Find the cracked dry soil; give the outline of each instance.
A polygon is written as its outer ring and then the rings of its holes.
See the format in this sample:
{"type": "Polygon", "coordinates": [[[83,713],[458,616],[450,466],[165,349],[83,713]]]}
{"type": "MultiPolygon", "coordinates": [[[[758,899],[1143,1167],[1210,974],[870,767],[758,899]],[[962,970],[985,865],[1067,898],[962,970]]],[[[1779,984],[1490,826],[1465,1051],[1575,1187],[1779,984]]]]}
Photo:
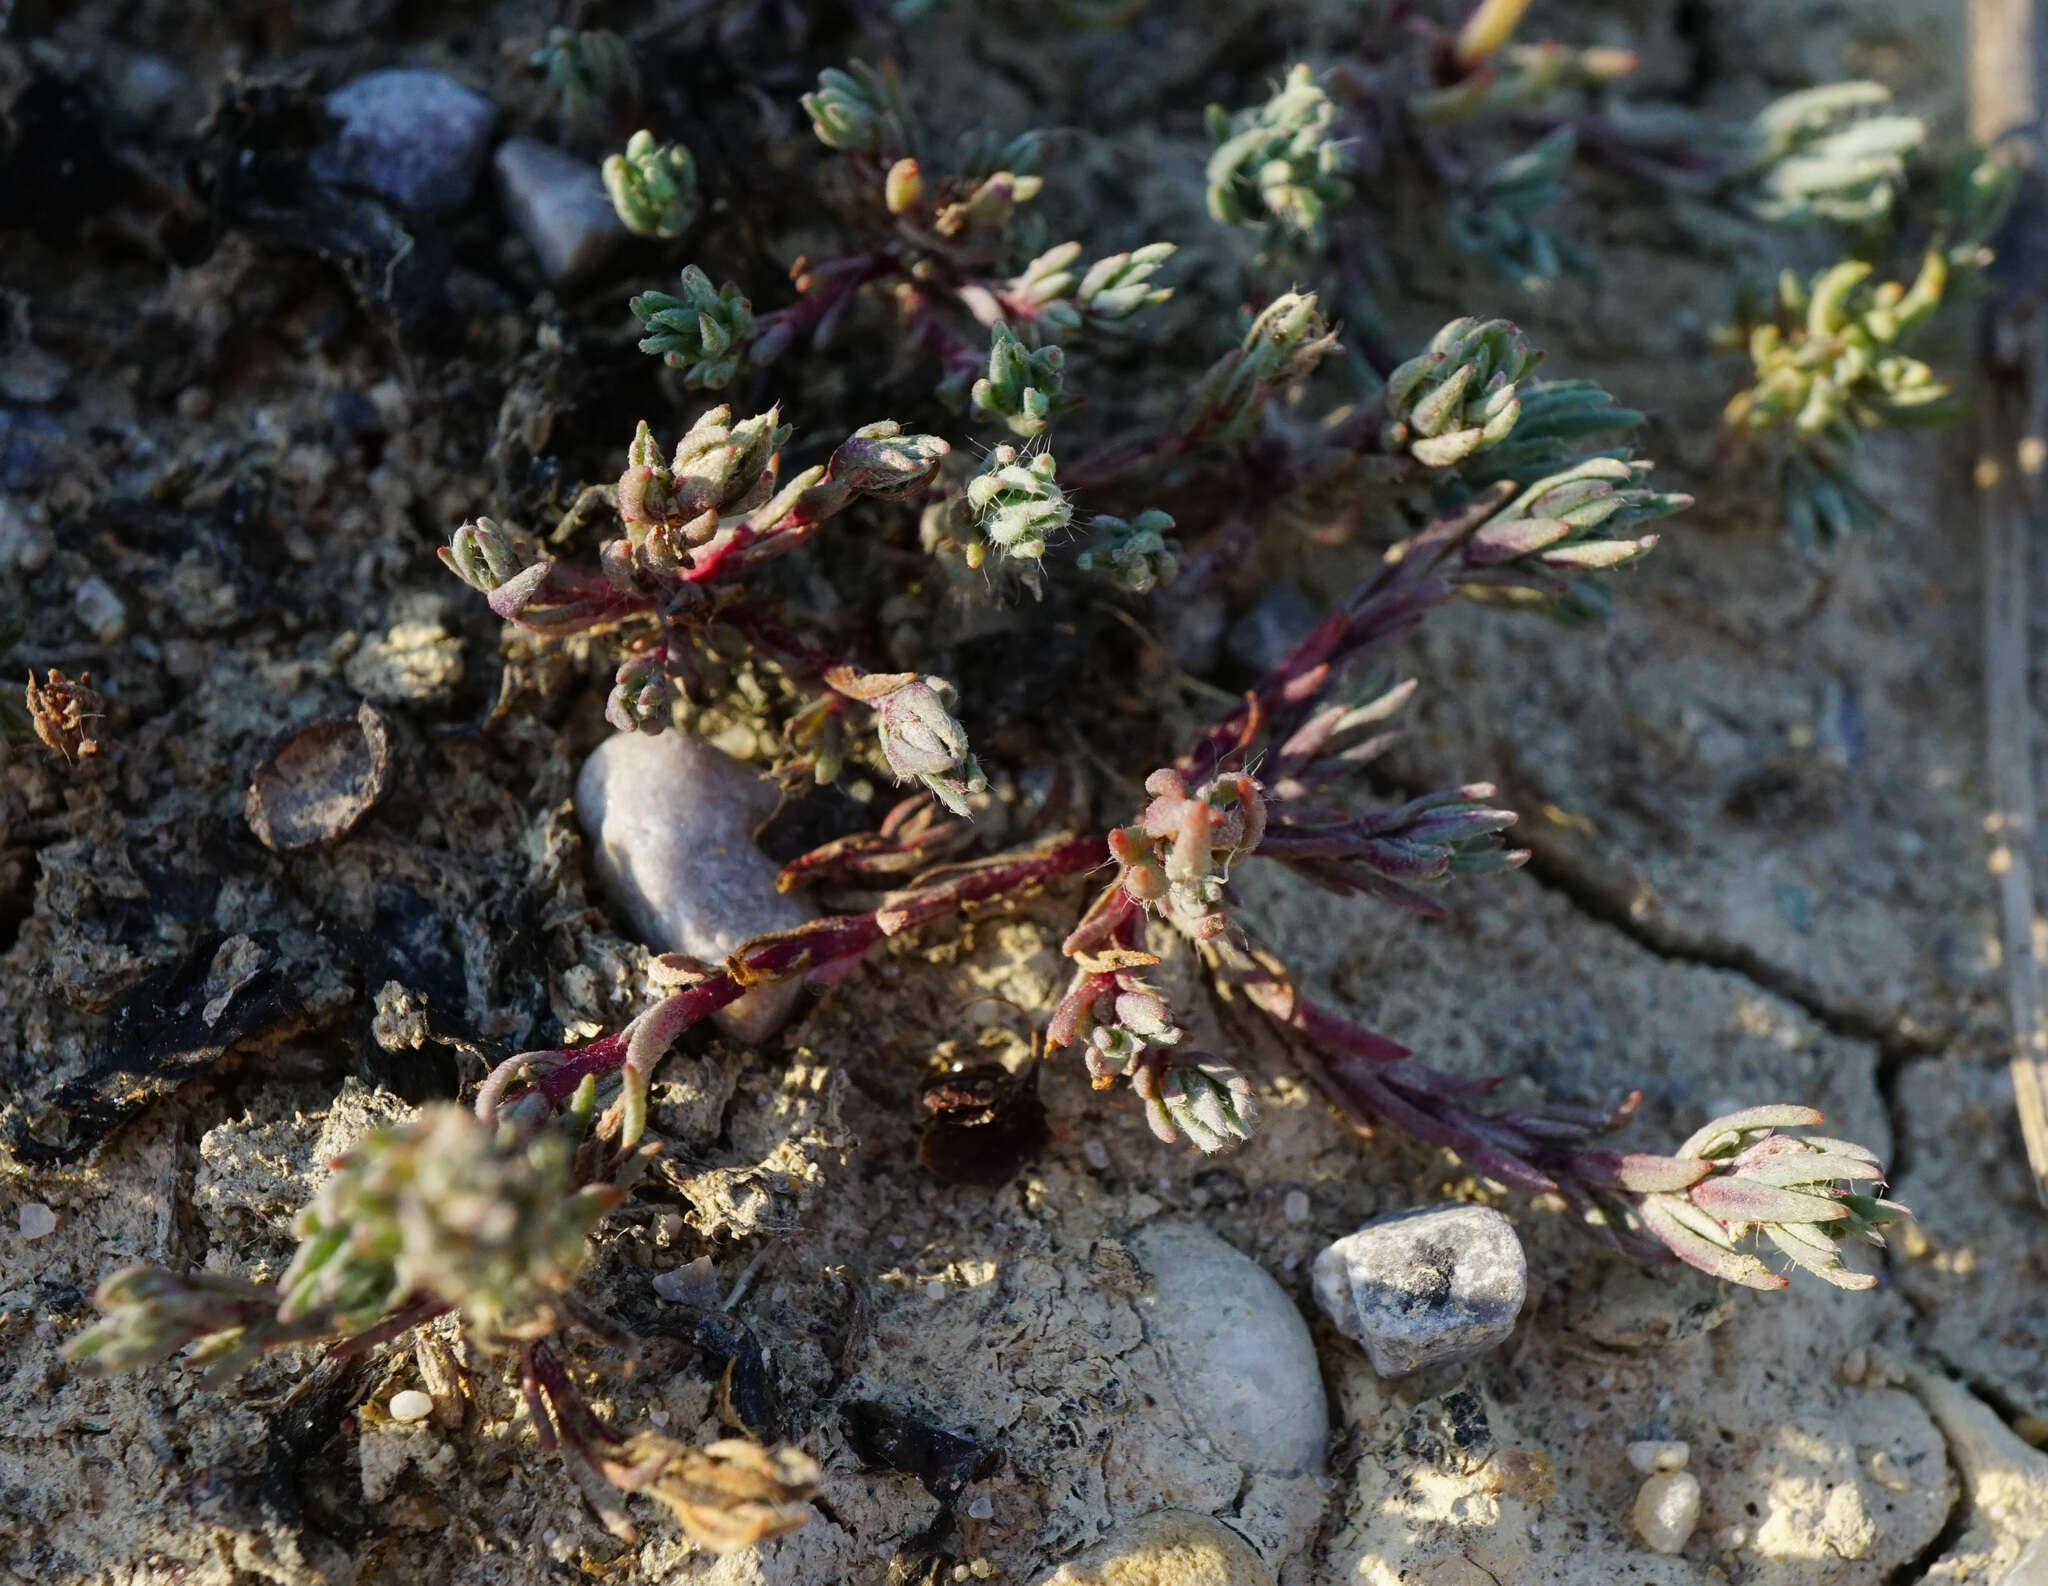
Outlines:
{"type": "MultiPolygon", "coordinates": [[[[1361,1148],[1254,1032],[1201,1015],[1258,1072],[1265,1127],[1221,1160],[1170,1150],[1060,1067],[1044,1076],[1052,1145],[1003,1191],[938,1187],[915,1164],[917,1076],[942,1042],[1002,1054],[1056,993],[1074,897],[1058,893],[891,945],[761,1052],[707,1039],[669,1061],[654,1100],[672,1162],[603,1228],[589,1288],[633,1315],[656,1276],[707,1255],[761,1348],[777,1414],[827,1471],[816,1518],[788,1539],[716,1562],[652,1523],[637,1548],[610,1539],[535,1445],[503,1369],[441,1332],[471,1383],[461,1424],[395,1423],[383,1407],[436,1357],[397,1345],[355,1364],[280,1356],[216,1393],[183,1368],[100,1382],[61,1363],[101,1274],[135,1260],[275,1276],[319,1166],[358,1134],[551,1022],[573,1035],[611,1027],[646,993],[645,955],[595,897],[565,798],[602,698],[603,653],[512,642],[434,566],[431,546],[467,513],[556,503],[612,455],[622,399],[668,409],[605,310],[541,295],[530,257],[490,229],[488,199],[453,224],[462,346],[424,361],[339,268],[231,225],[217,236],[160,194],[155,244],[112,221],[32,241],[6,265],[43,345],[67,361],[65,477],[6,499],[16,601],[35,612],[17,660],[92,669],[114,699],[110,753],[74,773],[36,753],[0,763],[0,1414],[0,1572],[20,1582],[528,1582],[549,1577],[720,1583],[1027,1581],[1126,1517],[1163,1504],[1225,1516],[1289,1585],[1996,1582],[2048,1516],[2048,1227],[2018,1166],[1983,848],[1976,569],[1962,436],[1888,441],[1871,461],[1892,525],[1815,566],[1789,557],[1768,505],[1715,471],[1710,434],[1723,389],[1703,348],[1731,263],[1669,220],[1616,206],[1590,216],[1600,276],[1534,300],[1394,236],[1400,341],[1476,304],[1525,320],[1560,372],[1591,375],[1654,416],[1643,448],[1700,498],[1593,629],[1457,610],[1401,658],[1424,685],[1399,781],[1499,780],[1538,859],[1527,873],[1466,891],[1439,926],[1344,908],[1287,882],[1254,877],[1246,920],[1323,995],[1456,1073],[1507,1073],[1513,1093],[1649,1094],[1629,1141],[1670,1141],[1730,1102],[1799,1098],[1887,1154],[1916,1212],[1874,1295],[1736,1293],[1619,1263],[1541,1203],[1506,1202],[1530,1249],[1531,1299],[1511,1344],[1477,1363],[1387,1385],[1320,1319],[1314,1333],[1336,1433],[1324,1476],[1247,1470],[1214,1452],[1146,1334],[1135,1236],[1155,1220],[1194,1218],[1262,1264],[1305,1309],[1313,1254],[1367,1216],[1445,1196],[1495,1198],[1452,1160],[1385,1140],[1361,1148]],[[338,847],[276,857],[248,836],[242,788],[277,731],[371,699],[393,723],[399,769],[384,804],[338,847]],[[858,1457],[847,1406],[879,1399],[1000,1452],[942,1494],[858,1457]],[[1685,1438],[1706,1510],[1683,1556],[1641,1551],[1625,1442],[1685,1438]],[[76,585],[97,570],[130,605],[127,637],[96,639],[70,616],[76,585]],[[73,1089],[105,1059],[148,1048],[168,1081],[73,1089]],[[231,991],[225,1023],[170,1018],[231,991]]],[[[956,120],[1101,129],[1112,102],[1143,128],[1087,162],[1070,200],[1195,237],[1202,141],[1189,105],[1247,98],[1287,59],[1341,46],[1358,26],[1353,5],[1154,5],[1125,44],[1067,35],[996,52],[973,29],[942,21],[904,40],[904,66],[956,120]]],[[[1873,74],[1947,134],[1960,122],[1960,20],[1949,4],[1574,3],[1559,31],[1633,42],[1653,79],[1735,114],[1803,82],[1873,74]]],[[[494,94],[507,132],[543,122],[520,59],[554,10],[505,2],[404,24],[395,6],[334,2],[205,21],[166,5],[82,5],[54,37],[109,72],[148,48],[186,73],[172,118],[195,125],[232,62],[346,76],[395,61],[444,66],[494,94]]],[[[719,1396],[691,1348],[654,1336],[625,1356],[592,1347],[615,1418],[713,1436],[719,1396]]],[[[704,66],[702,139],[719,152],[752,128],[704,66]]],[[[1230,290],[1227,246],[1189,252],[1188,313],[1230,290]]],[[[1326,598],[1355,570],[1358,548],[1309,552],[1302,587],[1326,598]]],[[[755,80],[786,104],[820,63],[768,55],[755,80]]],[[[745,755],[747,721],[708,721],[745,755]]]]}

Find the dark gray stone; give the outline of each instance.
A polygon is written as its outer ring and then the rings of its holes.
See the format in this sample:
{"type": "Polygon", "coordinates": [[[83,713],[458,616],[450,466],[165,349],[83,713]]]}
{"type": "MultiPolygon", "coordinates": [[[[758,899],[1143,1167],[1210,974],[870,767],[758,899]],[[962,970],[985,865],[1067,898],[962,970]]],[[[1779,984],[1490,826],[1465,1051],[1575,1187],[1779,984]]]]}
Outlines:
{"type": "Polygon", "coordinates": [[[1526,1258],[1511,1222],[1487,1206],[1454,1205],[1419,1209],[1374,1220],[1323,1250],[1313,1265],[1316,1301],[1342,1333],[1360,1342],[1380,1375],[1392,1377],[1473,1357],[1507,1339],[1527,1292],[1526,1258]]]}
{"type": "Polygon", "coordinates": [[[1321,614],[1299,590],[1285,582],[1272,585],[1229,628],[1226,644],[1232,658],[1255,672],[1265,673],[1319,622],[1321,614]]]}
{"type": "Polygon", "coordinates": [[[358,183],[409,209],[444,210],[464,203],[474,190],[497,113],[492,101],[445,74],[423,68],[393,68],[358,78],[327,96],[327,109],[343,123],[335,138],[312,154],[309,168],[321,181],[358,183]]]}

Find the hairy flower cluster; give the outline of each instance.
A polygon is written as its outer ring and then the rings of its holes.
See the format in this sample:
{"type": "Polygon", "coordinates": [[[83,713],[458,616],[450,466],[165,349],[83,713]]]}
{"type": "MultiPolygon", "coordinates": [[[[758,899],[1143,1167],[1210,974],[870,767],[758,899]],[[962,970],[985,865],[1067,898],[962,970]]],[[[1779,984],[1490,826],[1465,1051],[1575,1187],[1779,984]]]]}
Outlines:
{"type": "Polygon", "coordinates": [[[1118,887],[1133,903],[1168,920],[1191,939],[1202,940],[1222,932],[1228,920],[1221,906],[1231,866],[1258,847],[1266,827],[1266,801],[1258,781],[1242,773],[1225,773],[1193,790],[1179,771],[1164,769],[1153,772],[1144,785],[1151,798],[1136,824],[1114,830],[1109,837],[1110,850],[1119,867],[1118,887]]]}
{"type": "Polygon", "coordinates": [[[967,503],[975,515],[981,541],[968,549],[969,566],[979,566],[991,548],[997,555],[1032,567],[1044,557],[1051,541],[1068,527],[1073,510],[1056,478],[1056,460],[1049,451],[1026,455],[1006,444],[992,448],[978,474],[967,485],[967,503]]]}
{"type": "Polygon", "coordinates": [[[947,680],[913,674],[857,674],[843,667],[827,674],[827,680],[836,691],[872,705],[883,756],[899,783],[920,782],[956,815],[968,814],[967,795],[986,789],[986,778],[970,749],[966,732],[951,712],[958,693],[947,680]]]}
{"type": "Polygon", "coordinates": [[[638,565],[651,573],[672,574],[692,566],[690,551],[711,541],[724,518],[743,516],[765,506],[775,492],[779,477],[779,449],[788,439],[791,427],[779,423],[779,408],[733,423],[728,405],[705,412],[677,443],[671,460],[664,462],[648,424],[642,420],[628,449],[628,465],[618,481],[618,510],[638,565]]]}
{"type": "Polygon", "coordinates": [[[1538,360],[1517,326],[1506,320],[1480,320],[1467,317],[1450,322],[1435,335],[1424,352],[1398,366],[1389,376],[1383,399],[1387,418],[1381,443],[1388,452],[1407,452],[1429,467],[1451,467],[1506,439],[1520,421],[1519,383],[1538,360]]]}
{"type": "Polygon", "coordinates": [[[345,1156],[294,1224],[300,1245],[282,1281],[281,1321],[322,1315],[337,1332],[361,1331],[410,1299],[431,1296],[456,1306],[487,1334],[514,1333],[524,1327],[551,1325],[548,1305],[578,1275],[588,1256],[587,1233],[621,1193],[610,1184],[575,1188],[571,1175],[572,1145],[556,1131],[524,1139],[485,1126],[466,1108],[437,1104],[407,1124],[373,1131],[345,1156]]]}
{"type": "Polygon", "coordinates": [[[974,382],[969,395],[973,417],[984,422],[1001,420],[1013,434],[1028,440],[1042,434],[1061,401],[1065,355],[1057,344],[1029,349],[1002,323],[991,329],[991,347],[986,376],[974,382]]]}
{"type": "Polygon", "coordinates": [[[1584,268],[1583,258],[1567,241],[1544,227],[1535,217],[1569,197],[1564,178],[1576,152],[1576,132],[1569,126],[1558,128],[1524,151],[1494,164],[1483,176],[1474,192],[1457,194],[1446,209],[1447,234],[1460,250],[1484,259],[1504,277],[1533,290],[1558,275],[1567,264],[1584,268]]]}
{"type": "Polygon", "coordinates": [[[695,220],[699,206],[698,179],[695,161],[687,147],[680,143],[661,144],[645,129],[635,132],[622,153],[609,154],[602,167],[603,181],[622,222],[637,235],[673,239],[681,236],[695,220]]]}
{"type": "Polygon", "coordinates": [[[1174,520],[1161,509],[1146,509],[1130,520],[1100,513],[1090,520],[1090,540],[1076,557],[1076,565],[1081,571],[1099,576],[1129,593],[1142,595],[1174,581],[1180,568],[1177,546],[1167,537],[1174,528],[1174,520]]]}
{"type": "Polygon", "coordinates": [[[1103,332],[1123,325],[1142,310],[1168,301],[1173,289],[1153,284],[1154,273],[1177,251],[1173,244],[1161,242],[1102,258],[1076,274],[1082,246],[1070,240],[1034,258],[1009,284],[1004,297],[1056,334],[1082,331],[1103,332]]]}
{"type": "Polygon", "coordinates": [[[1891,98],[1889,90],[1875,82],[1853,81],[1818,86],[1783,96],[1756,115],[1743,132],[1745,207],[1759,218],[1775,224],[1804,224],[1818,220],[1860,226],[1881,219],[1891,210],[1907,177],[1906,162],[1925,142],[1927,127],[1917,116],[1879,113],[1891,98]]]}
{"type": "Polygon", "coordinates": [[[541,47],[532,55],[531,64],[541,70],[569,125],[585,132],[603,133],[619,106],[637,95],[638,76],[632,53],[622,38],[607,29],[578,31],[558,26],[550,29],[541,47]]]}
{"type": "Polygon", "coordinates": [[[1753,326],[1746,340],[1756,378],[1725,409],[1724,422],[1739,434],[1774,441],[1783,449],[1787,519],[1803,543],[1875,522],[1875,513],[1855,486],[1850,468],[1864,433],[1883,426],[1936,421],[1955,412],[1950,385],[1903,348],[1943,302],[1951,273],[1945,254],[1930,250],[1910,286],[1895,280],[1868,286],[1872,265],[1862,260],[1844,260],[1805,283],[1788,270],[1779,281],[1779,316],[1753,326]]]}
{"type": "Polygon", "coordinates": [[[1685,1262],[1724,1280],[1762,1289],[1784,1288],[1787,1280],[1739,1244],[1747,1236],[1756,1235],[1798,1267],[1841,1289],[1869,1289],[1877,1279],[1843,1266],[1841,1250],[1852,1239],[1882,1246],[1881,1227],[1905,1214],[1905,1207],[1852,1186],[1881,1184],[1886,1172],[1876,1155],[1852,1141],[1780,1132],[1819,1125],[1824,1117],[1809,1107],[1779,1105],[1752,1108],[1717,1118],[1695,1133],[1670,1158],[1625,1157],[1616,1171],[1617,1182],[1638,1192],[1633,1207],[1648,1232],[1685,1262]]]}
{"type": "Polygon", "coordinates": [[[1328,207],[1349,196],[1349,159],[1344,144],[1331,136],[1336,110],[1305,64],[1293,67],[1281,89],[1266,104],[1233,114],[1214,104],[1207,110],[1207,129],[1216,147],[1207,166],[1207,201],[1211,215],[1225,223],[1267,226],[1319,244],[1322,239],[1328,207]]]}
{"type": "Polygon", "coordinates": [[[680,295],[650,291],[631,298],[629,306],[648,334],[639,342],[640,351],[659,356],[671,367],[682,371],[687,388],[718,389],[729,383],[739,369],[757,332],[751,303],[732,282],[717,288],[702,269],[693,264],[681,271],[680,295]]]}
{"type": "Polygon", "coordinates": [[[818,89],[802,97],[801,103],[820,142],[837,151],[854,154],[895,156],[908,143],[901,88],[891,69],[876,70],[856,60],[845,70],[829,67],[820,73],[818,89]]]}
{"type": "Polygon", "coordinates": [[[1315,295],[1290,292],[1275,298],[1253,319],[1239,346],[1222,355],[1204,374],[1184,404],[1177,423],[1181,431],[1223,443],[1244,439],[1254,430],[1269,396],[1305,377],[1338,342],[1321,315],[1315,295]]]}

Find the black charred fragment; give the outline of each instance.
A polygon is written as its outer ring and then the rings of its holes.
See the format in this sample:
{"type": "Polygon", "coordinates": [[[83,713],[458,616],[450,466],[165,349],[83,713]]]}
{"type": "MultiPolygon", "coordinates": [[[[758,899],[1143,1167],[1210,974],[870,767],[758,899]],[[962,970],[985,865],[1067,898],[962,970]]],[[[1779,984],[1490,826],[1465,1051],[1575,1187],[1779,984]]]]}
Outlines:
{"type": "Polygon", "coordinates": [[[79,1161],[148,1106],[222,1070],[241,1048],[278,1041],[305,1029],[310,1017],[297,985],[305,967],[284,956],[274,932],[247,936],[248,972],[221,984],[215,975],[216,959],[231,939],[213,931],[200,937],[182,959],[143,978],[116,1006],[102,1034],[92,1067],[81,1077],[65,1082],[32,1113],[23,1109],[10,1122],[7,1145],[17,1159],[31,1165],[62,1165],[79,1161]]]}
{"type": "Polygon", "coordinates": [[[944,1182],[994,1189],[1009,1183],[1050,1141],[1050,1130],[1038,1091],[1037,1063],[1029,1063],[1014,1076],[999,1063],[966,1066],[928,1077],[921,1088],[920,1105],[927,1118],[918,1150],[921,1164],[944,1182]]]}
{"type": "Polygon", "coordinates": [[[475,1033],[461,1016],[467,1002],[467,982],[462,958],[438,909],[410,886],[390,881],[378,889],[370,931],[351,934],[351,945],[367,994],[359,1004],[361,1066],[365,1077],[416,1105],[435,1099],[452,1099],[458,1094],[461,1080],[458,1053],[467,1052],[488,1059],[475,1033]],[[377,990],[395,980],[424,1004],[429,1044],[418,1048],[386,1048],[373,1037],[377,990]]]}
{"type": "Polygon", "coordinates": [[[702,1375],[719,1387],[721,1417],[763,1443],[779,1442],[785,1437],[785,1410],[759,1340],[747,1323],[725,1311],[681,1303],[652,1301],[623,1306],[610,1317],[639,1336],[672,1339],[693,1347],[702,1375]]]}
{"type": "Polygon", "coordinates": [[[401,214],[365,190],[324,185],[310,174],[308,157],[331,134],[333,119],[306,83],[241,81],[231,84],[201,130],[208,142],[199,184],[211,199],[216,231],[238,230],[338,264],[364,305],[387,316],[403,342],[426,350],[453,331],[458,317],[448,311],[446,283],[453,256],[447,238],[434,228],[410,229],[401,214]]]}
{"type": "Polygon", "coordinates": [[[863,1400],[846,1403],[841,1410],[842,1423],[855,1453],[868,1468],[895,1471],[914,1476],[936,1499],[950,1504],[969,1482],[991,1473],[1000,1459],[1000,1451],[961,1434],[956,1434],[880,1401],[863,1400]]]}

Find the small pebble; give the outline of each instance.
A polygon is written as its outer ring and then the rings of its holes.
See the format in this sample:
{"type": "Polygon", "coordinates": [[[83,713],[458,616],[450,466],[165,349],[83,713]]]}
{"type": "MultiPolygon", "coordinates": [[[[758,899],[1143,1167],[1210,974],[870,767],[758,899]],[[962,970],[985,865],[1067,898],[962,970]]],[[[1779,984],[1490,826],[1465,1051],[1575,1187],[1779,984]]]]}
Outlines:
{"type": "Polygon", "coordinates": [[[1308,1195],[1297,1188],[1288,1192],[1283,1199],[1282,1209],[1284,1218],[1288,1223],[1299,1225],[1307,1222],[1311,1213],[1311,1204],[1308,1195]]]}
{"type": "Polygon", "coordinates": [[[114,109],[134,126],[143,127],[153,122],[167,110],[183,85],[185,75],[170,61],[154,54],[138,54],[130,57],[114,77],[111,94],[114,109]]]}
{"type": "Polygon", "coordinates": [[[968,1517],[977,1520],[987,1520],[992,1517],[994,1510],[992,1498],[985,1494],[971,1500],[966,1510],[968,1517]]]}
{"type": "Polygon", "coordinates": [[[1527,1293],[1527,1261],[1512,1224],[1499,1211],[1481,1206],[1453,1205],[1417,1209],[1377,1219],[1324,1249],[1313,1266],[1316,1301],[1340,1331],[1363,1345],[1375,1370],[1383,1377],[1403,1376],[1426,1367],[1469,1359],[1509,1338],[1527,1293]]]}
{"type": "Polygon", "coordinates": [[[926,1283],[925,1292],[928,1299],[936,1301],[945,1299],[949,1290],[943,1281],[933,1280],[926,1283]]]}
{"type": "Polygon", "coordinates": [[[1175,1399],[1196,1437],[1207,1438],[1218,1457],[1250,1469],[1291,1476],[1321,1469],[1329,1428],[1328,1406],[1310,1331],[1293,1301],[1264,1268],[1200,1225],[1176,1220],[1148,1225],[1128,1241],[1152,1285],[1134,1301],[1166,1373],[1159,1390],[1175,1399]]]}
{"type": "Polygon", "coordinates": [[[405,1423],[417,1422],[425,1419],[433,1412],[433,1401],[430,1395],[418,1389],[406,1389],[394,1394],[389,1401],[388,1409],[393,1420],[405,1423]]]}
{"type": "Polygon", "coordinates": [[[1715,1534],[1714,1541],[1718,1550],[1725,1552],[1735,1552],[1741,1550],[1746,1544],[1749,1538],[1746,1530],[1742,1525],[1729,1525],[1722,1528],[1715,1534]]]}
{"type": "Polygon", "coordinates": [[[421,68],[392,68],[361,76],[327,96],[326,109],[342,123],[336,137],[310,155],[309,169],[320,181],[358,183],[407,208],[437,210],[461,206],[473,192],[497,113],[492,101],[442,72],[421,68]]]}
{"type": "MultiPolygon", "coordinates": [[[[751,937],[804,924],[816,913],[803,896],[776,891],[777,866],[754,845],[753,832],[780,801],[775,785],[693,735],[672,730],[659,734],[617,732],[588,757],[578,776],[574,802],[598,879],[649,946],[716,964],[751,937]]],[[[757,987],[712,1016],[727,1033],[744,1042],[759,1043],[778,1030],[801,994],[801,982],[796,978],[757,987]]]]}
{"type": "Polygon", "coordinates": [[[649,1422],[658,1429],[665,1428],[671,1419],[670,1413],[666,1408],[650,1408],[647,1413],[649,1422]]]}
{"type": "Polygon", "coordinates": [[[1633,1525],[1647,1546],[1659,1554],[1674,1555],[1683,1550],[1698,1521],[1701,1504],[1701,1489],[1698,1480],[1686,1471],[1673,1471],[1649,1476],[1638,1491],[1632,1510],[1633,1525]]]}
{"type": "Polygon", "coordinates": [[[103,643],[115,643],[126,634],[126,606],[110,585],[94,574],[81,581],[74,594],[74,611],[86,629],[103,643]]]}
{"type": "Polygon", "coordinates": [[[628,234],[613,207],[597,167],[534,139],[512,138],[500,146],[492,162],[506,210],[535,253],[547,278],[556,285],[568,284],[594,271],[628,234]]]}
{"type": "Polygon", "coordinates": [[[1680,1440],[1641,1440],[1629,1443],[1625,1450],[1625,1457],[1630,1466],[1640,1474],[1647,1475],[1683,1470],[1689,1461],[1689,1444],[1680,1440]]]}
{"type": "Polygon", "coordinates": [[[1083,1155],[1089,1166],[1097,1172],[1107,1172],[1110,1166],[1110,1157],[1105,1144],[1099,1138],[1091,1137],[1083,1143],[1083,1155]]]}
{"type": "Polygon", "coordinates": [[[39,1202],[28,1202],[19,1207],[18,1221],[22,1239],[29,1241],[39,1240],[54,1231],[59,1220],[51,1208],[39,1202]]]}
{"type": "Polygon", "coordinates": [[[1186,1511],[1161,1510],[1121,1525],[1095,1547],[1038,1579],[1034,1586],[1272,1586],[1273,1575],[1246,1540],[1210,1516],[1186,1511]]]}

